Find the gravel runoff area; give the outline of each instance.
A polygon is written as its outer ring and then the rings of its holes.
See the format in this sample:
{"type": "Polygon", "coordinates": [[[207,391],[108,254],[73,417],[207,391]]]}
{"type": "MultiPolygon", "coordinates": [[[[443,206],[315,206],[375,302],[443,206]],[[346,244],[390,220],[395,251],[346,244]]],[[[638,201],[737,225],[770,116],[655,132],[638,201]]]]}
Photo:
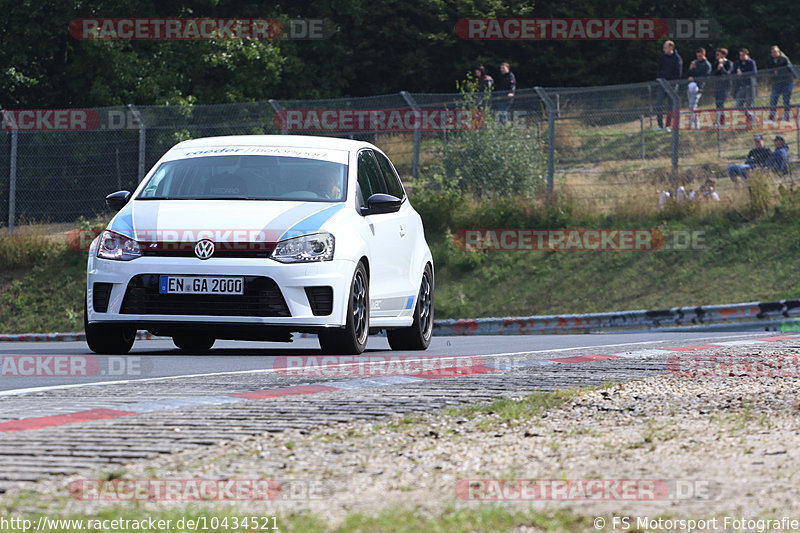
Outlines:
{"type": "MultiPolygon", "coordinates": [[[[187,478],[304,480],[316,485],[316,497],[242,504],[247,508],[279,515],[307,509],[335,522],[351,511],[377,512],[395,505],[435,514],[448,506],[474,506],[516,485],[467,482],[462,480],[571,480],[566,496],[551,485],[555,498],[545,501],[529,496],[501,504],[513,509],[529,506],[544,510],[567,507],[579,515],[606,517],[605,529],[612,530],[612,516],[632,518],[661,516],[700,519],[723,518],[800,518],[800,416],[799,341],[789,340],[762,345],[734,346],[675,356],[682,360],[666,374],[579,392],[560,405],[529,416],[503,418],[497,412],[439,412],[372,422],[347,423],[308,431],[295,430],[174,454],[127,466],[124,478],[183,479],[187,478]],[[606,485],[601,499],[581,499],[590,486],[578,480],[638,480],[636,487],[656,486],[654,499],[648,490],[634,490],[633,500],[622,481],[618,486],[606,485]],[[690,376],[686,369],[710,369],[715,376],[690,376]],[[732,368],[720,354],[741,356],[732,368]],[[690,358],[714,354],[702,367],[690,358]],[[781,377],[770,376],[781,363],[781,377]]],[[[34,484],[46,503],[49,494],[63,493],[71,479],[34,484]]],[[[89,512],[101,502],[72,502],[73,509],[89,512]]],[[[144,506],[164,506],[164,502],[148,502],[144,506]]]]}

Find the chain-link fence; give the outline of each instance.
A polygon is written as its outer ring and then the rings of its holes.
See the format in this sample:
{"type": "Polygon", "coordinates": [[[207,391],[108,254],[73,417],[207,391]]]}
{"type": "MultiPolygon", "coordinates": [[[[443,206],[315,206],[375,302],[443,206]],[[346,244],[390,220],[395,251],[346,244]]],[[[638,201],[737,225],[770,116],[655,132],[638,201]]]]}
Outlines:
{"type": "MultiPolygon", "coordinates": [[[[81,216],[90,217],[104,210],[103,196],[118,189],[132,189],[155,162],[175,143],[189,138],[239,134],[301,134],[339,136],[370,141],[386,151],[407,183],[414,177],[427,178],[439,171],[443,149],[462,146],[469,133],[499,122],[535,148],[544,188],[565,192],[602,206],[640,195],[656,199],[659,191],[712,178],[730,186],[725,167],[742,162],[753,145],[753,134],[762,134],[769,148],[775,136],[784,137],[792,163],[800,152],[800,98],[795,90],[800,73],[796,66],[744,76],[711,77],[700,80],[658,80],[646,83],[584,88],[521,88],[511,99],[501,94],[419,94],[401,93],[361,98],[318,100],[271,100],[267,102],[185,107],[149,106],[72,110],[7,110],[3,112],[4,134],[0,143],[0,224],[14,225],[24,222],[71,222],[81,216]],[[785,105],[784,94],[796,103],[785,105]]],[[[478,174],[496,170],[469,164],[473,155],[464,149],[464,168],[478,174]]],[[[780,180],[793,180],[790,162],[788,172],[775,174],[780,180]]],[[[496,165],[496,159],[486,159],[484,165],[496,165]]]]}

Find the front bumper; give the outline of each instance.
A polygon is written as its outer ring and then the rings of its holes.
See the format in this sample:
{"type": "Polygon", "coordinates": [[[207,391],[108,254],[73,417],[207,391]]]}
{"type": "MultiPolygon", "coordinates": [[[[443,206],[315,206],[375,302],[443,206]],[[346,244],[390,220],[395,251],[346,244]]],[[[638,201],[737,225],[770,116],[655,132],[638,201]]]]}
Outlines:
{"type": "MultiPolygon", "coordinates": [[[[347,298],[356,262],[345,259],[336,259],[326,262],[302,264],[284,264],[265,258],[214,258],[207,260],[185,257],[143,257],[129,261],[117,261],[102,259],[90,254],[87,272],[87,318],[89,323],[125,323],[137,326],[141,329],[158,329],[159,324],[171,327],[207,324],[211,327],[222,328],[226,326],[276,326],[287,331],[310,331],[326,328],[343,326],[346,321],[347,298]],[[130,299],[123,314],[123,305],[129,285],[136,276],[162,274],[196,276],[235,276],[268,278],[274,281],[288,309],[288,316],[220,316],[211,305],[214,296],[196,296],[210,306],[206,312],[199,312],[195,307],[194,314],[174,314],[131,313],[130,299]],[[314,313],[305,287],[331,286],[333,290],[332,313],[319,317],[314,313]],[[103,288],[110,290],[106,312],[100,312],[94,308],[94,287],[96,283],[109,284],[103,288]]],[[[234,299],[228,298],[228,307],[234,299]]]]}

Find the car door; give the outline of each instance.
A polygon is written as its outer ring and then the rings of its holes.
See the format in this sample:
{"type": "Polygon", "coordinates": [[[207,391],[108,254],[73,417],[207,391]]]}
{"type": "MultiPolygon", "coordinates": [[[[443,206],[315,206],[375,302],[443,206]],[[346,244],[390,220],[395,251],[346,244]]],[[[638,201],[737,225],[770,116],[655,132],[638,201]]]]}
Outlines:
{"type": "Polygon", "coordinates": [[[395,258],[399,272],[399,279],[403,281],[405,299],[401,303],[398,312],[408,309],[415,301],[408,301],[408,296],[417,296],[419,280],[414,278],[418,273],[414,271],[412,263],[416,246],[420,239],[424,239],[424,235],[420,234],[422,230],[418,217],[411,207],[408,201],[400,179],[393,165],[385,155],[378,151],[373,151],[382,173],[389,194],[403,200],[402,208],[396,213],[392,214],[399,224],[399,245],[395,258]]]}
{"type": "MultiPolygon", "coordinates": [[[[396,316],[398,307],[402,305],[403,295],[408,291],[404,287],[402,261],[398,261],[398,254],[402,253],[401,225],[397,213],[365,215],[364,220],[367,227],[366,236],[370,253],[370,315],[376,317],[396,316]]],[[[358,199],[359,207],[367,205],[367,200],[372,194],[383,193],[388,194],[388,189],[373,151],[366,149],[359,152],[357,173],[358,179],[358,199]]]]}

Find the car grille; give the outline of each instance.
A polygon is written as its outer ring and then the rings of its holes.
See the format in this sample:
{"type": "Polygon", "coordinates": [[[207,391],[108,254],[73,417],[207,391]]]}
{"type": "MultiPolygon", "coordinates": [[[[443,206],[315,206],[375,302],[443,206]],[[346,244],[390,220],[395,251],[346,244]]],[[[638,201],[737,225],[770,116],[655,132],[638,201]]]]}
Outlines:
{"type": "Polygon", "coordinates": [[[144,274],[133,277],[128,285],[121,309],[122,314],[204,315],[215,316],[246,316],[269,317],[286,317],[291,316],[286,303],[276,282],[269,277],[244,276],[244,295],[164,294],[159,293],[159,274],[144,274]]]}
{"type": "Polygon", "coordinates": [[[112,284],[110,283],[98,283],[93,283],[93,289],[92,293],[93,301],[93,308],[95,312],[100,312],[104,313],[107,312],[112,284]]]}
{"type": "MultiPolygon", "coordinates": [[[[223,242],[215,244],[215,251],[211,258],[268,258],[275,247],[275,243],[265,242],[241,243],[227,243],[223,242]]],[[[156,243],[141,243],[142,256],[167,257],[189,257],[196,258],[194,250],[195,243],[181,243],[160,242],[156,243]]]]}
{"type": "Polygon", "coordinates": [[[332,314],[333,302],[333,291],[332,287],[326,286],[315,286],[311,287],[306,287],[305,291],[314,316],[324,316],[332,314]]]}

